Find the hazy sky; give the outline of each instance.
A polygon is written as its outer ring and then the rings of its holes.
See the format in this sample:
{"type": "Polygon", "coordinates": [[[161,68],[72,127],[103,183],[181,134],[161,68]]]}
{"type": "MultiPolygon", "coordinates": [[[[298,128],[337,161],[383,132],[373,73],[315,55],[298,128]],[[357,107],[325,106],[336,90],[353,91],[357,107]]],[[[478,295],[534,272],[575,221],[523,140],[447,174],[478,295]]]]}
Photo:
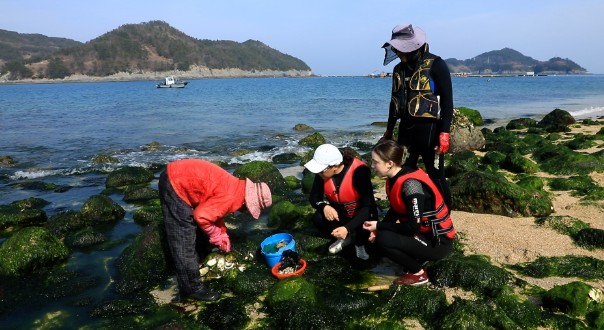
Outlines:
{"type": "Polygon", "coordinates": [[[542,62],[556,56],[571,59],[593,73],[604,73],[604,1],[600,0],[433,0],[429,1],[383,0],[307,0],[295,2],[279,0],[221,0],[217,1],[189,0],[166,1],[148,0],[54,0],[18,1],[0,0],[1,16],[0,29],[24,33],[38,33],[53,37],[61,37],[87,42],[122,25],[161,20],[190,36],[199,39],[245,41],[249,39],[258,40],[273,48],[301,59],[318,75],[360,75],[391,70],[393,64],[383,67],[383,51],[380,47],[389,39],[392,28],[397,24],[412,23],[424,29],[432,52],[444,58],[468,59],[485,52],[509,47],[542,62]]]}

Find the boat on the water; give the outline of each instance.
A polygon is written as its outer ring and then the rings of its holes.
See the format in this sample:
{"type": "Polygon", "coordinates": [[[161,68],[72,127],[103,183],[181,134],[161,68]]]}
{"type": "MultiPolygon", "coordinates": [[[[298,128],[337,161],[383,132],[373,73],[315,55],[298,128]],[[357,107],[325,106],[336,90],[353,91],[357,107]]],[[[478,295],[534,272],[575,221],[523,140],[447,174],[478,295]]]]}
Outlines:
{"type": "Polygon", "coordinates": [[[176,79],[172,76],[169,76],[165,78],[163,82],[158,83],[156,86],[158,88],[183,88],[189,83],[186,81],[181,81],[176,79]]]}

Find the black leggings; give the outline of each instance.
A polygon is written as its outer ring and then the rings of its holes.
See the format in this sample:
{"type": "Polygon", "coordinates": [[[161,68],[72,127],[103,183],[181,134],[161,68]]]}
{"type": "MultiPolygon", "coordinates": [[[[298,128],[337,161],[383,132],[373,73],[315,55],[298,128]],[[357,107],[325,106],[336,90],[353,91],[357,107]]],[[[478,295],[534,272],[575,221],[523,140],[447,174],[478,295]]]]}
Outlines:
{"type": "Polygon", "coordinates": [[[452,203],[451,194],[445,176],[444,159],[444,155],[440,155],[438,169],[434,166],[435,156],[435,148],[439,143],[439,132],[437,128],[437,122],[432,120],[429,121],[421,119],[422,120],[415,120],[411,123],[399,123],[399,129],[398,142],[408,148],[409,154],[404,165],[416,168],[420,156],[421,156],[428,174],[443,196],[446,205],[451,209],[452,203]]]}
{"type": "MultiPolygon", "coordinates": [[[[319,231],[323,237],[328,238],[335,238],[330,234],[334,229],[338,227],[343,226],[350,221],[350,218],[341,216],[343,214],[339,214],[340,221],[328,221],[325,217],[322,211],[316,211],[312,219],[312,221],[315,226],[319,231]]],[[[369,232],[360,228],[356,228],[349,231],[349,235],[354,235],[354,241],[355,245],[360,246],[364,245],[368,242],[369,232]]]]}
{"type": "Polygon", "coordinates": [[[407,272],[418,273],[426,261],[430,261],[439,260],[445,257],[452,251],[453,245],[453,240],[443,237],[440,240],[440,244],[435,240],[428,240],[422,236],[406,236],[391,231],[381,230],[376,233],[376,238],[374,242],[384,255],[394,262],[403,266],[407,272]]]}

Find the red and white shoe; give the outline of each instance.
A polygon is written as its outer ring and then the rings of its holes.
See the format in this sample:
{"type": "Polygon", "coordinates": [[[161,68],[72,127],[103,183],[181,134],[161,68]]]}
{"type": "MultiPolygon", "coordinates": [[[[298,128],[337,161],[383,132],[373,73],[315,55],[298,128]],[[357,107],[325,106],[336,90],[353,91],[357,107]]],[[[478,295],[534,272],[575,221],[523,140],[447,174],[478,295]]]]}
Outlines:
{"type": "Polygon", "coordinates": [[[426,272],[424,271],[422,274],[418,275],[411,273],[407,273],[393,281],[394,285],[421,285],[426,284],[429,280],[426,272]]]}

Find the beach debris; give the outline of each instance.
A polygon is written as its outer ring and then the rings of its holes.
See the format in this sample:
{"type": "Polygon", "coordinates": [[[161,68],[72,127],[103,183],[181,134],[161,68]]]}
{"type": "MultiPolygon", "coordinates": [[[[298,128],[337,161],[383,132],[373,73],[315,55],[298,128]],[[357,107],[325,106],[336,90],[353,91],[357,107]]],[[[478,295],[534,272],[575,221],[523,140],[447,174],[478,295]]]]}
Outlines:
{"type": "Polygon", "coordinates": [[[604,295],[603,291],[597,288],[592,288],[589,292],[589,296],[590,298],[598,303],[604,303],[604,295]]]}
{"type": "Polygon", "coordinates": [[[247,256],[240,261],[234,254],[225,254],[218,252],[213,252],[208,255],[205,260],[200,266],[199,272],[201,277],[210,278],[220,278],[232,269],[236,268],[238,271],[243,272],[247,267],[244,261],[251,260],[247,256]]]}

